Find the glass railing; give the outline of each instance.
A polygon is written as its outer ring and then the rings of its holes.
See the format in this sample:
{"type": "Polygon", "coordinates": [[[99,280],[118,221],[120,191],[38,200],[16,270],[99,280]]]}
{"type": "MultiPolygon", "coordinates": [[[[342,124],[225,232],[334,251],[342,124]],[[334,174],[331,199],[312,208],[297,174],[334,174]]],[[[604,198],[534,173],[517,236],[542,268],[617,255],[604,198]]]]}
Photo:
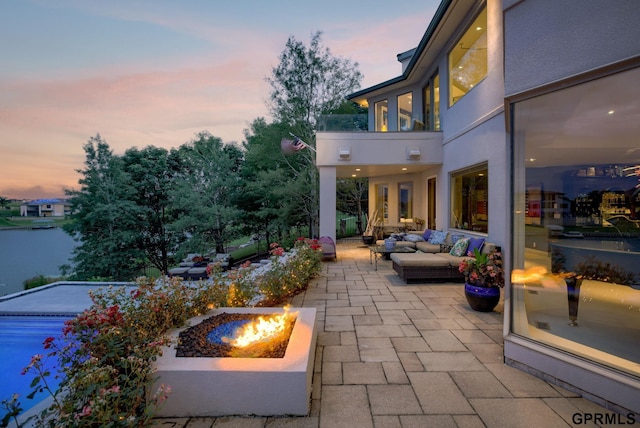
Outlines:
{"type": "Polygon", "coordinates": [[[336,114],[332,115],[324,115],[319,117],[317,130],[327,132],[365,132],[369,131],[368,126],[368,115],[364,114],[336,114]]]}

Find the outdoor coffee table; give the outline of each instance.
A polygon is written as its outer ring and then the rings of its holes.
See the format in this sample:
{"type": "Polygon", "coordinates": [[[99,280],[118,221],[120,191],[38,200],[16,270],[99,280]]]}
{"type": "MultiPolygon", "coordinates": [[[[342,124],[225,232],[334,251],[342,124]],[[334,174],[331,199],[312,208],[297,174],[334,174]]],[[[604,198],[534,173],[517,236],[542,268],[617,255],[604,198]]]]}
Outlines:
{"type": "Polygon", "coordinates": [[[377,270],[378,259],[384,258],[386,260],[390,260],[390,254],[395,253],[413,253],[417,250],[411,247],[401,246],[396,246],[390,249],[383,245],[369,246],[370,254],[370,264],[373,264],[375,261],[375,270],[377,270]]]}

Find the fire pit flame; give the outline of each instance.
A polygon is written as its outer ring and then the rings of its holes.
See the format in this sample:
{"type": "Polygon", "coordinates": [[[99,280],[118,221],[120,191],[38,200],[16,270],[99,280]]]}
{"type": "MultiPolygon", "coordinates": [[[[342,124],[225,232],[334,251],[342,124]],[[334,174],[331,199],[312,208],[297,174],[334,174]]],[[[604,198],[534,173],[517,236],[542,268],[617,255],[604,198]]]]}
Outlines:
{"type": "Polygon", "coordinates": [[[237,329],[236,333],[234,338],[224,337],[223,341],[235,347],[244,348],[259,342],[267,342],[283,333],[287,327],[297,316],[298,312],[293,313],[289,313],[290,305],[283,307],[284,312],[280,314],[274,314],[270,316],[261,316],[256,320],[245,325],[237,329]]]}

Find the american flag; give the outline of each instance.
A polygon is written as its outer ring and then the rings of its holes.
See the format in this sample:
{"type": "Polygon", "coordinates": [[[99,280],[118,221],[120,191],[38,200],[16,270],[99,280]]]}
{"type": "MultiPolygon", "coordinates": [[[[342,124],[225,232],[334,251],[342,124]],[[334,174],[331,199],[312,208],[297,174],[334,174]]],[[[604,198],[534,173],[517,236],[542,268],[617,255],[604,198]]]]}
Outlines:
{"type": "Polygon", "coordinates": [[[305,143],[296,136],[293,140],[285,138],[281,139],[281,149],[284,154],[288,154],[293,153],[308,147],[306,143],[305,143]]]}

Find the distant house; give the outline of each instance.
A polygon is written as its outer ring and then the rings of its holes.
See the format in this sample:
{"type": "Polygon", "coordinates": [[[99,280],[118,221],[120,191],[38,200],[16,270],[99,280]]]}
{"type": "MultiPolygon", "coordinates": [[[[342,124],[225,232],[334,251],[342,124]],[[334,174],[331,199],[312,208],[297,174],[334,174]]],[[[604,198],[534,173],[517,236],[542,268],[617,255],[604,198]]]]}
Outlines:
{"type": "Polygon", "coordinates": [[[20,207],[20,215],[26,217],[61,217],[70,214],[70,203],[64,199],[38,199],[22,203],[20,207]]]}

